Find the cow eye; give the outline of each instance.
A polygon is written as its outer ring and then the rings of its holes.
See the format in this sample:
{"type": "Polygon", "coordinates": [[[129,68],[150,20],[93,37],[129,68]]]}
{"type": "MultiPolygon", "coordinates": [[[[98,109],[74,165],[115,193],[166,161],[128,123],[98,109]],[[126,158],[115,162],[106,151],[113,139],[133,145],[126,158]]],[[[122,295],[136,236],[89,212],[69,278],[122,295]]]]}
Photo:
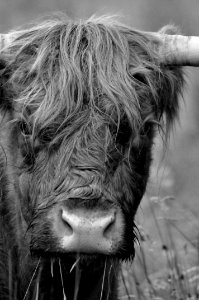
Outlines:
{"type": "Polygon", "coordinates": [[[143,84],[147,84],[147,82],[145,76],[142,74],[137,73],[133,75],[133,77],[138,83],[143,84]]]}
{"type": "Polygon", "coordinates": [[[41,130],[38,135],[39,140],[42,144],[46,144],[50,143],[53,138],[54,134],[53,130],[50,128],[46,128],[42,130],[41,130]]]}
{"type": "Polygon", "coordinates": [[[19,138],[19,145],[21,154],[23,158],[23,164],[29,167],[33,165],[35,156],[34,153],[30,140],[31,130],[29,125],[23,120],[21,120],[18,125],[19,125],[19,129],[21,133],[21,135],[19,138]]]}
{"type": "Polygon", "coordinates": [[[33,151],[31,147],[28,143],[25,143],[21,145],[21,152],[23,159],[23,161],[25,165],[30,167],[31,166],[34,164],[35,156],[33,151]]]}
{"type": "Polygon", "coordinates": [[[130,138],[132,134],[132,130],[127,120],[121,120],[121,122],[119,130],[117,134],[116,140],[120,145],[125,146],[127,144],[128,144],[130,138]]]}
{"type": "Polygon", "coordinates": [[[19,124],[19,126],[21,133],[25,136],[31,135],[30,134],[30,126],[23,120],[21,120],[19,124]]]}

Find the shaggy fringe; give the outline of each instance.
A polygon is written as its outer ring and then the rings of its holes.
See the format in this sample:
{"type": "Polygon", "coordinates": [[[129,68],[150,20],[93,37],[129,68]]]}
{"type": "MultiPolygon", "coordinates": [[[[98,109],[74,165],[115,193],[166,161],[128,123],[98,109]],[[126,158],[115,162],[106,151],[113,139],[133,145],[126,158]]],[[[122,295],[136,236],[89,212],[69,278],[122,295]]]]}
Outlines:
{"type": "MultiPolygon", "coordinates": [[[[26,130],[33,141],[39,136],[40,140],[56,143],[59,138],[68,138],[76,132],[91,127],[92,135],[99,139],[99,128],[110,123],[114,124],[118,132],[121,120],[127,119],[134,137],[138,136],[143,129],[146,122],[161,124],[163,120],[166,125],[167,131],[177,113],[178,107],[177,97],[183,83],[183,77],[179,67],[169,67],[162,64],[158,53],[157,40],[153,35],[132,29],[120,23],[113,17],[108,16],[98,17],[94,16],[87,20],[73,21],[69,19],[64,15],[59,15],[30,26],[24,29],[19,29],[12,33],[17,36],[8,47],[3,49],[1,55],[7,66],[3,71],[4,75],[11,74],[5,86],[7,90],[17,104],[19,115],[19,119],[23,119],[27,124],[26,130]]],[[[175,33],[175,28],[169,26],[169,33],[175,33]]],[[[162,32],[166,33],[168,29],[164,28],[162,32]]],[[[107,133],[109,140],[112,133],[107,133]]]]}

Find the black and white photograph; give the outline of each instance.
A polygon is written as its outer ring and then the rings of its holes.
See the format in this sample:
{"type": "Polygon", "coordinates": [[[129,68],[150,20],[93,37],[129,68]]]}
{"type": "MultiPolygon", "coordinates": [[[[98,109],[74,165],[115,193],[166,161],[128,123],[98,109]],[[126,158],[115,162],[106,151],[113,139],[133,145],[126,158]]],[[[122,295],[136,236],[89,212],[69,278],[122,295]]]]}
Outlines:
{"type": "Polygon", "coordinates": [[[0,300],[199,300],[199,0],[6,0],[0,0],[0,300]]]}

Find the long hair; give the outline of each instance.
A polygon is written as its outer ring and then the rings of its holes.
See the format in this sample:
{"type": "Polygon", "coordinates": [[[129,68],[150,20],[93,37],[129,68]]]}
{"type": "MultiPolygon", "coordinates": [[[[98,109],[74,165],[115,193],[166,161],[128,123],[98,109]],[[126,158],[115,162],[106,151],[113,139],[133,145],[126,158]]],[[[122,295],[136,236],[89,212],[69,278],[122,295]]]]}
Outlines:
{"type": "MultiPolygon", "coordinates": [[[[183,82],[183,75],[179,67],[171,67],[163,65],[158,50],[157,40],[153,34],[138,31],[120,23],[113,17],[92,17],[85,21],[72,21],[64,15],[59,15],[11,32],[10,44],[0,51],[0,108],[4,119],[2,124],[7,126],[0,136],[1,142],[6,144],[5,151],[8,157],[8,165],[2,158],[4,150],[0,151],[1,191],[2,197],[0,207],[3,217],[0,221],[0,251],[2,258],[0,262],[0,285],[6,288],[5,295],[9,295],[8,287],[13,283],[13,296],[19,281],[20,293],[24,294],[24,287],[29,279],[34,277],[29,276],[35,263],[30,256],[30,248],[36,244],[48,253],[60,251],[53,229],[49,216],[57,214],[62,204],[74,207],[89,206],[105,210],[115,205],[121,209],[125,223],[121,247],[117,246],[118,250],[114,257],[124,259],[133,256],[134,225],[133,218],[145,190],[151,161],[151,151],[154,133],[154,126],[165,123],[168,130],[178,110],[178,94],[181,90],[183,82]],[[13,279],[9,275],[11,258],[13,261],[13,279]],[[33,167],[29,173],[23,167],[33,167]],[[35,164],[31,163],[35,154],[35,164]],[[14,259],[9,257],[11,250],[14,259]],[[27,229],[26,219],[30,222],[27,229]],[[9,274],[4,276],[6,268],[9,274]],[[15,250],[19,256],[17,260],[15,250]]],[[[39,275],[35,277],[35,282],[39,281],[41,272],[45,275],[46,270],[51,270],[52,262],[51,258],[41,263],[39,275]]],[[[42,276],[45,299],[50,293],[48,277],[42,276]]],[[[57,290],[63,294],[63,289],[57,285],[57,279],[52,276],[51,280],[53,291],[57,296],[57,290]]],[[[73,275],[69,282],[65,281],[66,290],[73,290],[73,275]]],[[[113,267],[113,278],[118,274],[113,267]]],[[[93,291],[93,285],[91,291],[88,283],[88,294],[93,291]]],[[[38,286],[33,282],[33,291],[38,286]]],[[[84,286],[81,291],[87,291],[84,286]]]]}
{"type": "Polygon", "coordinates": [[[1,55],[7,67],[3,69],[3,75],[9,73],[9,80],[4,84],[9,94],[14,100],[22,113],[21,117],[25,119],[33,140],[35,135],[41,135],[45,132],[45,137],[53,143],[62,136],[69,136],[84,125],[91,124],[94,128],[100,124],[106,124],[112,121],[118,129],[121,121],[125,115],[134,135],[138,135],[146,122],[159,122],[164,119],[168,128],[178,110],[177,95],[181,88],[183,80],[180,68],[166,66],[162,65],[158,52],[153,45],[153,36],[149,34],[135,30],[120,23],[113,17],[92,17],[85,21],[72,21],[64,15],[59,15],[22,29],[14,31],[16,37],[7,48],[2,49],[1,55]],[[165,118],[162,117],[165,112],[165,118]]]}

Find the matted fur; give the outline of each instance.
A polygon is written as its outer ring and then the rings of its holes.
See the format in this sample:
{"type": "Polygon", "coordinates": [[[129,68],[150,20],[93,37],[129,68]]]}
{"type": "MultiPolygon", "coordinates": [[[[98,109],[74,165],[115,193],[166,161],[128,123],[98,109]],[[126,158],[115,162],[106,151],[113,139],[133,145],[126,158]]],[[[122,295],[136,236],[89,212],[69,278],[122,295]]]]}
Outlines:
{"type": "Polygon", "coordinates": [[[31,128],[34,135],[38,135],[38,130],[46,130],[49,126],[57,129],[61,133],[52,132],[52,140],[57,140],[61,135],[66,136],[74,131],[74,122],[81,126],[85,123],[83,114],[86,110],[86,125],[99,117],[102,124],[107,123],[110,115],[117,126],[125,113],[134,133],[138,134],[145,121],[160,121],[160,117],[165,110],[167,123],[171,122],[177,110],[175,99],[182,83],[182,77],[170,68],[160,64],[161,60],[152,47],[152,36],[129,28],[110,17],[91,18],[85,21],[71,21],[64,15],[44,22],[15,33],[19,36],[1,54],[8,64],[7,68],[11,71],[12,76],[9,80],[9,87],[15,95],[14,100],[22,106],[18,109],[22,112],[27,105],[29,109],[28,123],[32,120],[31,128]]]}
{"type": "Polygon", "coordinates": [[[65,291],[69,300],[73,299],[73,287],[76,291],[76,276],[68,274],[62,278],[62,266],[65,271],[71,268],[66,264],[66,258],[58,242],[58,238],[53,230],[53,224],[50,218],[63,203],[69,207],[83,207],[92,211],[93,207],[105,210],[115,207],[122,212],[124,223],[121,240],[109,256],[102,260],[105,263],[102,268],[97,255],[96,259],[83,257],[83,261],[91,264],[89,272],[86,265],[82,272],[83,283],[87,282],[88,292],[80,284],[79,299],[92,300],[94,289],[101,299],[116,299],[117,260],[133,258],[134,254],[135,225],[133,219],[146,187],[151,159],[151,152],[156,127],[166,125],[167,132],[178,112],[178,96],[183,84],[183,76],[180,68],[163,65],[159,56],[156,38],[151,34],[135,30],[120,23],[113,17],[92,17],[85,21],[75,21],[68,19],[64,14],[49,18],[27,27],[14,31],[15,39],[0,52],[0,67],[1,129],[0,136],[2,148],[0,155],[2,164],[0,217],[0,251],[4,254],[0,258],[0,295],[10,298],[14,295],[20,299],[26,295],[27,299],[63,297],[65,291]],[[30,249],[56,254],[57,259],[56,264],[51,256],[46,260],[35,261],[31,256],[30,249]],[[90,277],[95,282],[91,289],[86,279],[90,277]],[[47,278],[51,281],[52,294],[49,294],[47,278]],[[106,277],[104,290],[99,291],[99,284],[103,284],[106,277]],[[38,296],[38,282],[44,291],[38,296]],[[55,267],[55,280],[52,275],[51,264],[55,267]],[[97,270],[97,275],[91,272],[94,266],[97,270]],[[3,273],[4,269],[8,270],[8,276],[3,273]],[[63,290],[59,291],[61,281],[63,290]],[[9,239],[5,243],[5,235],[9,239]]]}

